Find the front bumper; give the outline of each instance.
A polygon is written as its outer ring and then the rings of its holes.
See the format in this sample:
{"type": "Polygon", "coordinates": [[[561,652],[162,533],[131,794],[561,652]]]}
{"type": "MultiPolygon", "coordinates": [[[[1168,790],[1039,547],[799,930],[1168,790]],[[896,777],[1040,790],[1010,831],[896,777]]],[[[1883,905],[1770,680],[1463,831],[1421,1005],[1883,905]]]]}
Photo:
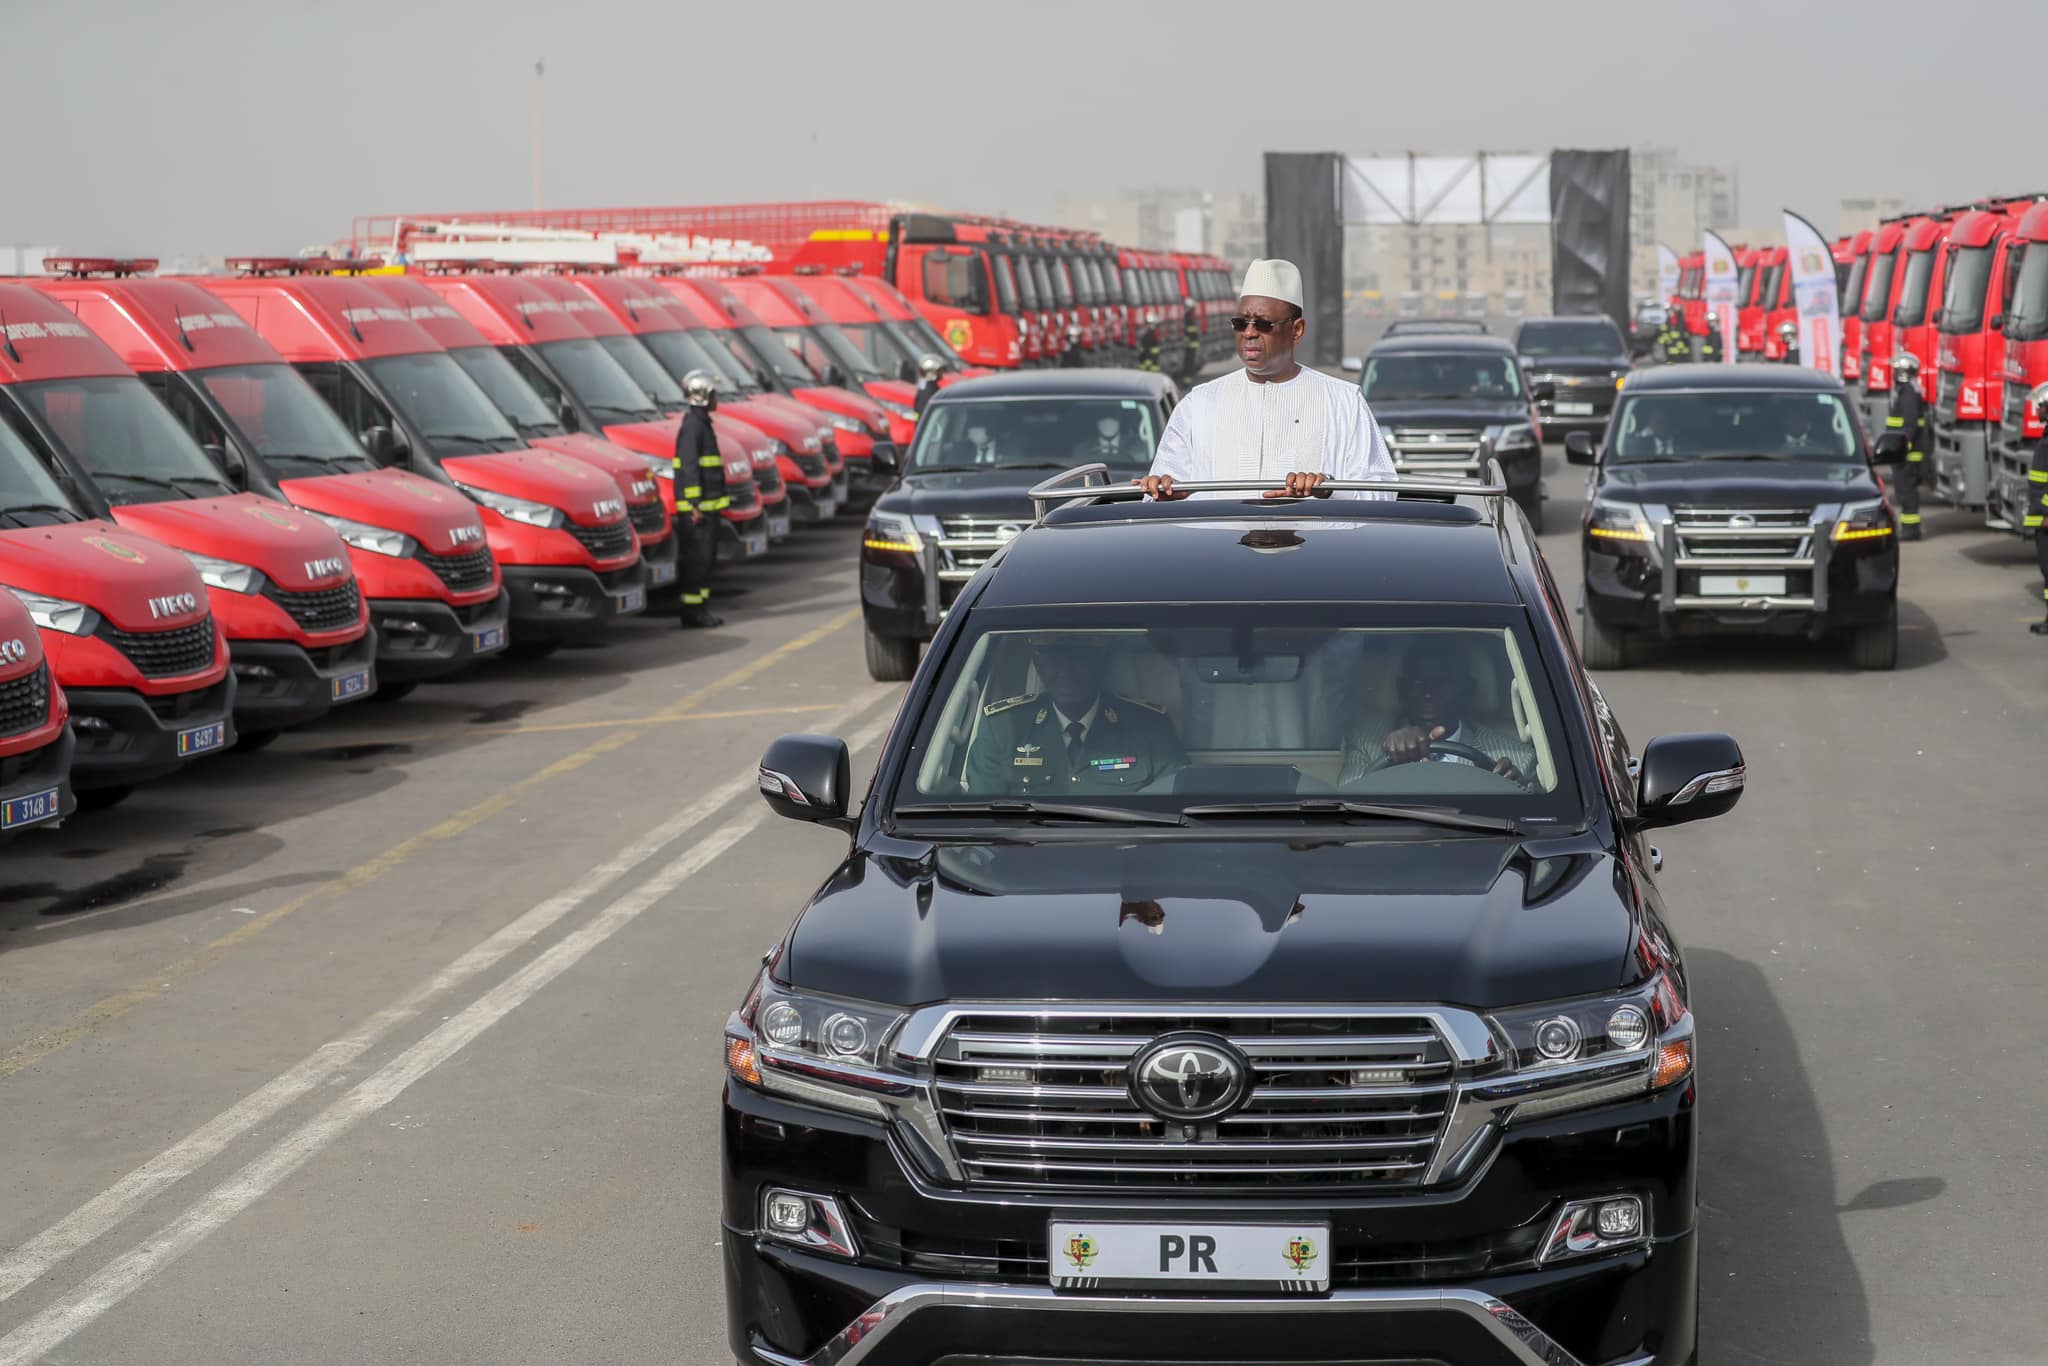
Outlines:
{"type": "Polygon", "coordinates": [[[67,724],[53,741],[33,750],[0,758],[0,840],[5,840],[25,830],[62,821],[76,809],[76,801],[69,779],[76,743],[74,733],[67,724]]]}
{"type": "Polygon", "coordinates": [[[1932,422],[1934,449],[1932,455],[1933,493],[1959,509],[1978,509],[1986,506],[1990,425],[1981,421],[1965,422],[1937,414],[1932,422]]]}
{"type": "Polygon", "coordinates": [[[66,689],[77,744],[72,763],[72,785],[79,791],[135,784],[170,774],[197,758],[226,750],[237,738],[234,716],[237,686],[233,672],[212,687],[155,698],[125,689],[66,689]]]}
{"type": "Polygon", "coordinates": [[[372,628],[356,640],[341,645],[309,649],[292,642],[244,639],[230,639],[231,670],[237,681],[233,715],[238,729],[247,732],[273,731],[319,719],[336,706],[370,696],[376,689],[377,634],[372,628]]]}
{"type": "Polygon", "coordinates": [[[771,544],[768,523],[766,517],[758,516],[745,523],[737,523],[727,520],[720,520],[716,545],[716,558],[721,564],[754,559],[767,554],[771,544]]]}
{"type": "Polygon", "coordinates": [[[466,667],[477,660],[502,651],[509,640],[509,596],[501,591],[495,598],[465,608],[434,600],[371,600],[369,604],[377,641],[376,669],[379,682],[409,681],[441,676],[466,667]]]}
{"type": "MultiPolygon", "coordinates": [[[[877,494],[890,486],[894,479],[893,475],[878,473],[871,457],[859,460],[848,459],[844,468],[850,483],[849,492],[854,495],[877,494]]],[[[893,442],[878,439],[874,443],[874,452],[894,456],[900,465],[902,449],[893,442]]]]}
{"type": "Polygon", "coordinates": [[[789,496],[787,505],[793,522],[802,525],[820,525],[831,521],[837,516],[841,503],[833,493],[833,484],[829,482],[815,489],[801,484],[791,483],[788,487],[789,496]]]}
{"type": "Polygon", "coordinates": [[[1583,554],[1586,607],[1603,625],[1652,632],[1665,637],[1726,633],[1818,637],[1837,627],[1881,624],[1895,607],[1898,579],[1898,549],[1895,537],[1885,537],[1878,546],[1856,545],[1849,549],[1818,536],[1812,557],[1767,564],[1700,565],[1679,558],[1669,539],[1656,559],[1635,553],[1613,554],[1585,546],[1583,554]],[[1741,595],[1704,594],[1702,573],[1736,576],[1751,574],[1785,578],[1784,591],[1741,595]]]}
{"type": "Polygon", "coordinates": [[[646,567],[637,560],[627,567],[603,573],[577,566],[503,566],[503,575],[510,603],[511,630],[519,640],[561,640],[597,635],[612,621],[644,612],[646,599],[646,567]]]}

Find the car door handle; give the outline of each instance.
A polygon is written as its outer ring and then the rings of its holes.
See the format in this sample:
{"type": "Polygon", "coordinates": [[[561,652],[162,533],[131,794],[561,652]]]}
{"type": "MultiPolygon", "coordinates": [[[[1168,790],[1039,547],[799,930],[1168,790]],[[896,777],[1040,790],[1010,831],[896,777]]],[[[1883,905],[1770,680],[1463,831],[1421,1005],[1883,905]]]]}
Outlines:
{"type": "Polygon", "coordinates": [[[1649,846],[1649,858],[1653,874],[1661,873],[1664,861],[1661,851],[1657,846],[1649,846]]]}

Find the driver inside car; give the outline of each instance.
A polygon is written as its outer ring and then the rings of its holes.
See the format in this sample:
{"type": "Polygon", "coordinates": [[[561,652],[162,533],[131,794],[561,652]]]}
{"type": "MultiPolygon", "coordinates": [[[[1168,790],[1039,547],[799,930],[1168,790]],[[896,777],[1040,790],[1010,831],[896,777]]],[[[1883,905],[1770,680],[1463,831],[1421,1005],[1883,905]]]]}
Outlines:
{"type": "Polygon", "coordinates": [[[987,704],[965,764],[964,790],[975,795],[1034,794],[1097,794],[1138,791],[1180,769],[1187,762],[1177,731],[1162,707],[1111,693],[1105,686],[1113,660],[1108,647],[1082,637],[1048,637],[1033,641],[1033,661],[1042,689],[987,704]]]}
{"type": "Polygon", "coordinates": [[[1479,665],[1473,653],[1480,643],[1456,633],[1418,636],[1406,649],[1397,683],[1397,715],[1368,718],[1354,725],[1346,735],[1339,787],[1398,764],[1434,762],[1482,766],[1516,784],[1526,785],[1537,764],[1532,745],[1474,718],[1471,709],[1476,696],[1479,665]]]}

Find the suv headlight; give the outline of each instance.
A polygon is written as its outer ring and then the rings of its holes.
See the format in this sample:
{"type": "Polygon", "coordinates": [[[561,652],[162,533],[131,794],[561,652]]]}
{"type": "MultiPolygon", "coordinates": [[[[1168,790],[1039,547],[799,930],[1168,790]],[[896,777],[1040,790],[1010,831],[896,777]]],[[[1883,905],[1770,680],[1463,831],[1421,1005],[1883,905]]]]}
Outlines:
{"type": "Polygon", "coordinates": [[[727,1072],[737,1082],[806,1103],[877,1117],[886,1115],[885,1099],[908,1093],[913,1079],[892,1065],[888,1046],[907,1015],[895,1008],[795,991],[776,984],[765,967],[741,1007],[727,1022],[725,1042],[727,1072]]]}
{"type": "Polygon", "coordinates": [[[34,623],[41,628],[75,636],[87,636],[95,631],[100,621],[98,613],[87,605],[67,600],[33,593],[17,588],[14,592],[29,612],[34,623]]]}
{"type": "Polygon", "coordinates": [[[483,488],[457,483],[456,487],[475,502],[494,511],[511,520],[546,529],[556,529],[565,525],[566,519],[561,510],[544,504],[514,497],[483,488]]]}
{"type": "Polygon", "coordinates": [[[1490,1018],[1508,1050],[1517,1078],[1528,1082],[1531,1098],[1518,1104],[1513,1117],[1523,1119],[1604,1103],[1624,1096],[1662,1090],[1691,1076],[1694,1063],[1692,1017],[1668,975],[1661,972],[1638,986],[1611,994],[1496,1012],[1490,1018]]]}
{"type": "Polygon", "coordinates": [[[1892,512],[1885,500],[1878,499],[1845,504],[1831,534],[1831,539],[1836,542],[1868,540],[1891,536],[1894,531],[1892,512]]]}
{"type": "Polygon", "coordinates": [[[255,567],[186,551],[182,552],[198,572],[203,582],[209,587],[242,594],[260,593],[265,584],[264,576],[255,567]]]}
{"type": "Polygon", "coordinates": [[[1654,537],[1642,508],[1635,504],[1596,498],[1591,507],[1587,527],[1588,537],[1618,553],[1627,553],[1640,545],[1643,553],[1649,553],[1654,543],[1654,537]]]}
{"type": "Polygon", "coordinates": [[[909,515],[882,511],[872,511],[864,534],[863,547],[865,552],[893,553],[914,556],[921,554],[923,547],[922,536],[909,515]]]}
{"type": "Polygon", "coordinates": [[[368,552],[393,557],[403,558],[413,556],[418,544],[409,536],[394,529],[384,528],[314,511],[309,514],[330,526],[347,546],[368,552]]]}
{"type": "Polygon", "coordinates": [[[1536,449],[1539,445],[1534,428],[1526,423],[1515,423],[1490,428],[1487,437],[1494,452],[1501,453],[1536,449]]]}

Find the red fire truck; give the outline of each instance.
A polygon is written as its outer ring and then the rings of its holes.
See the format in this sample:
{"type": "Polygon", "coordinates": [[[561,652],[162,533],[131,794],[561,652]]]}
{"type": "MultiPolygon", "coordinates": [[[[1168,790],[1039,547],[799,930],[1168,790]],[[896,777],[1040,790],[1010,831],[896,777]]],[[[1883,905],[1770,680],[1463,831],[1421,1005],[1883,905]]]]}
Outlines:
{"type": "Polygon", "coordinates": [[[2020,534],[2039,533],[2043,511],[2041,486],[2027,480],[2031,451],[2042,435],[2048,411],[2048,199],[2032,204],[2020,218],[2008,247],[2009,284],[2002,331],[2005,346],[2002,419],[1991,458],[1986,520],[2020,534]]]}
{"type": "Polygon", "coordinates": [[[2013,284],[2011,243],[2026,202],[1986,201],[1957,216],[1950,230],[1945,284],[1938,317],[1938,372],[1931,421],[1933,429],[1933,493],[1961,509],[1985,507],[1989,483],[1989,450],[2003,406],[2005,340],[2001,329],[2013,284]]]}
{"type": "Polygon", "coordinates": [[[1859,315],[1872,231],[1865,229],[1835,243],[1838,283],[1838,309],[1841,331],[1838,366],[1840,377],[1853,386],[1861,378],[1861,363],[1858,353],[1861,325],[1859,315]]]}
{"type": "Polygon", "coordinates": [[[1768,306],[1762,296],[1764,269],[1772,249],[1738,246],[1734,248],[1737,266],[1737,323],[1736,330],[1738,358],[1751,358],[1762,353],[1765,330],[1764,314],[1768,306]]]}
{"type": "Polygon", "coordinates": [[[1897,295],[1907,218],[1887,219],[1874,233],[1868,250],[1862,301],[1857,314],[1860,323],[1857,340],[1861,386],[1857,394],[1861,414],[1867,431],[1881,431],[1888,407],[1891,384],[1893,347],[1890,319],[1897,295]]]}

